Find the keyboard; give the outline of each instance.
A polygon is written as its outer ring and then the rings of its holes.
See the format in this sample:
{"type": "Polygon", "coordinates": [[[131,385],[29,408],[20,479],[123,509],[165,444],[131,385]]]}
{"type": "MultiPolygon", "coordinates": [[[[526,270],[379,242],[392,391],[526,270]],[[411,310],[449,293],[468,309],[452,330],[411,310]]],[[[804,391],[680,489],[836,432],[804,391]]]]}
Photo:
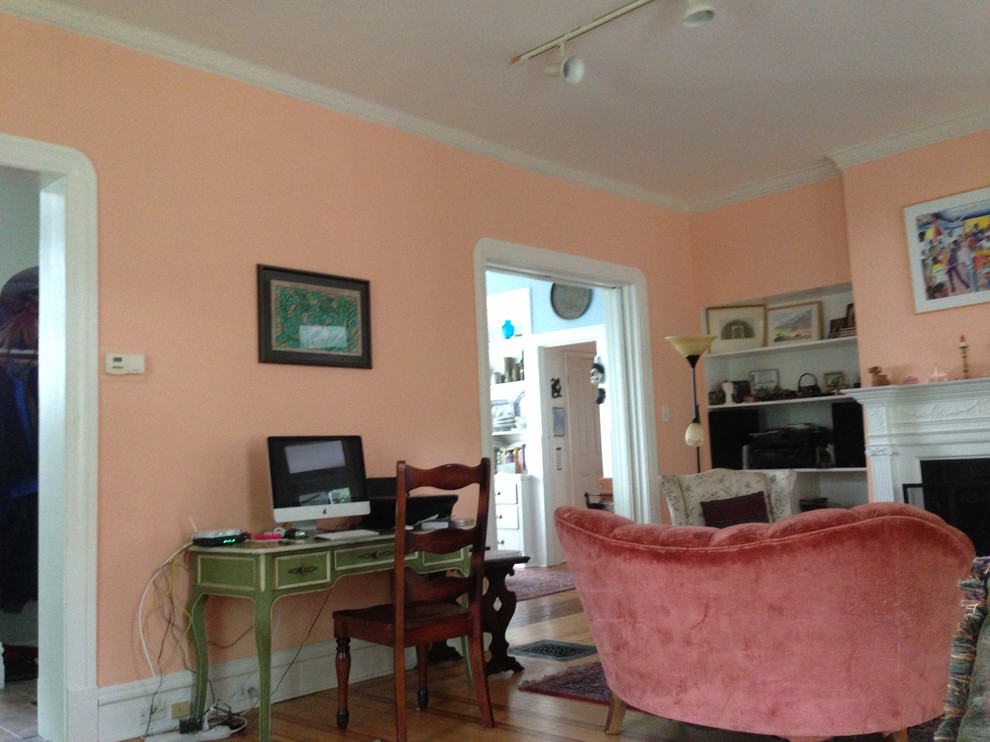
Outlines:
{"type": "Polygon", "coordinates": [[[380,536],[379,532],[366,529],[354,529],[350,530],[343,530],[317,533],[314,538],[331,541],[346,541],[370,537],[380,536]]]}

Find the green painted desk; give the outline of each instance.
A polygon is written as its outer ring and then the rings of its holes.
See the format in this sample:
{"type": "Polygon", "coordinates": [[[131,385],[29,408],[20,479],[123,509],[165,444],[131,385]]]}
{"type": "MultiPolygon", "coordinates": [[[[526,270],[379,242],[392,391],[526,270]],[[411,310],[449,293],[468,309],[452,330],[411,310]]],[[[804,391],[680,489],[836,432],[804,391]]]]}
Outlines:
{"type": "MultiPolygon", "coordinates": [[[[198,717],[205,711],[209,671],[209,662],[204,617],[206,598],[210,595],[247,598],[255,604],[254,625],[259,666],[259,740],[266,741],[270,739],[271,707],[271,621],[273,603],[286,595],[328,590],[343,576],[392,570],[394,557],[394,538],[386,535],[349,542],[310,540],[296,544],[262,541],[223,547],[191,547],[188,552],[191,560],[191,593],[188,607],[197,659],[195,683],[195,713],[198,717]]],[[[408,564],[415,572],[428,573],[452,569],[468,574],[468,549],[457,553],[439,555],[419,553],[409,557],[408,564]]]]}

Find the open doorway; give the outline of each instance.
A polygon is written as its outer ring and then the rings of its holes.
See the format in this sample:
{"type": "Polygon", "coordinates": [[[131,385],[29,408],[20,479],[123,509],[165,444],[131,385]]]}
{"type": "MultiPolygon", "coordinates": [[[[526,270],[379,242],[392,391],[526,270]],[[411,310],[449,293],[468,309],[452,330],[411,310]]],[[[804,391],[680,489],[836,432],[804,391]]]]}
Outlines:
{"type": "Polygon", "coordinates": [[[96,552],[98,444],[98,418],[97,207],[95,170],[80,152],[51,144],[0,134],[0,167],[27,172],[37,187],[39,280],[38,357],[45,360],[38,367],[38,529],[48,536],[38,554],[38,621],[37,630],[39,674],[37,685],[38,736],[62,742],[87,741],[98,738],[98,690],[96,682],[96,552]]]}
{"type": "Polygon", "coordinates": [[[491,452],[496,471],[495,544],[498,549],[525,552],[530,558],[529,566],[549,567],[563,561],[563,554],[549,520],[557,506],[583,504],[585,491],[597,491],[611,441],[603,435],[602,413],[605,388],[590,383],[591,366],[605,352],[604,298],[611,289],[566,286],[570,292],[560,290],[562,285],[532,276],[486,271],[487,316],[493,448],[491,452]]]}
{"type": "MultiPolygon", "coordinates": [[[[544,348],[594,340],[597,353],[608,364],[608,424],[603,426],[613,482],[615,511],[641,522],[652,522],[658,514],[658,482],[652,376],[645,279],[637,269],[484,238],[475,247],[476,314],[477,318],[482,441],[486,455],[497,448],[493,434],[493,387],[490,340],[498,337],[488,317],[487,276],[488,271],[520,275],[560,284],[602,289],[603,318],[599,332],[593,337],[562,337],[541,347],[535,359],[525,358],[525,379],[529,379],[535,371],[543,392],[549,390],[553,377],[542,378],[542,367],[546,365],[544,348]]],[[[537,501],[527,526],[541,530],[544,547],[553,550],[553,510],[558,504],[543,491],[534,494],[537,501]]],[[[542,416],[538,421],[542,449],[541,464],[556,467],[551,404],[550,417],[542,416]]],[[[493,521],[489,541],[497,544],[496,526],[493,521]]],[[[545,554],[546,563],[553,563],[555,554],[545,554]]],[[[527,416],[526,427],[534,423],[531,411],[527,416]]],[[[583,490],[576,495],[583,499],[583,490]]]]}

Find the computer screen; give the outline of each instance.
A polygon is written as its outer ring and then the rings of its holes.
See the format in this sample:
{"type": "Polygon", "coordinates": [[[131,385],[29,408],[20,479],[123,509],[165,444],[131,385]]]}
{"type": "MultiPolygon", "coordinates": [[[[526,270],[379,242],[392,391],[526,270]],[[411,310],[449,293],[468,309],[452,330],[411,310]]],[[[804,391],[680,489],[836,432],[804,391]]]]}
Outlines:
{"type": "Polygon", "coordinates": [[[268,448],[274,518],[277,523],[291,522],[294,527],[314,531],[317,519],[367,515],[370,510],[368,499],[362,441],[361,436],[347,435],[327,436],[273,436],[268,438],[268,448]]]}

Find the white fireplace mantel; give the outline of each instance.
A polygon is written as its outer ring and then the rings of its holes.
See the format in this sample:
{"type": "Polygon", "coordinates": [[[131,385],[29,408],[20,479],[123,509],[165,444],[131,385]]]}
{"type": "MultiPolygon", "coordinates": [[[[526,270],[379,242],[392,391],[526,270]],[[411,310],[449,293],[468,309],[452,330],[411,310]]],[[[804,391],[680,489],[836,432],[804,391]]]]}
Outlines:
{"type": "Polygon", "coordinates": [[[990,457],[990,378],[933,383],[848,389],[842,391],[863,405],[866,431],[866,454],[869,462],[872,497],[873,501],[902,501],[902,485],[921,483],[921,461],[927,459],[990,457]]]}

